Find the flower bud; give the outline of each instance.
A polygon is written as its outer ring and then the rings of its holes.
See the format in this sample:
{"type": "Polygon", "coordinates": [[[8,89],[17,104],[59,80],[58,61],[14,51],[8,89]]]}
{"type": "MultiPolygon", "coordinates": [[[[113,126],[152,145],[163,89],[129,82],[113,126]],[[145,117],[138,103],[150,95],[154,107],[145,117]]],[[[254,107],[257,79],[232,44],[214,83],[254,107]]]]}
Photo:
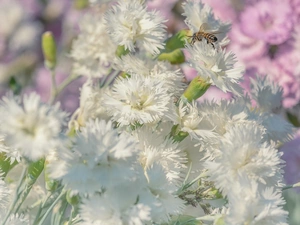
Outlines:
{"type": "Polygon", "coordinates": [[[199,76],[196,76],[191,82],[188,87],[185,91],[182,97],[181,97],[183,101],[193,102],[192,101],[192,100],[196,100],[200,97],[207,91],[211,84],[209,83],[204,79],[199,76]]]}
{"type": "Polygon", "coordinates": [[[71,195],[71,191],[68,191],[66,197],[67,202],[71,205],[73,205],[73,206],[78,204],[79,202],[79,196],[77,195],[71,195]]]}
{"type": "Polygon", "coordinates": [[[48,31],[42,35],[42,48],[44,57],[44,61],[45,65],[48,69],[52,70],[55,68],[56,64],[56,45],[54,37],[52,33],[48,31]]]}

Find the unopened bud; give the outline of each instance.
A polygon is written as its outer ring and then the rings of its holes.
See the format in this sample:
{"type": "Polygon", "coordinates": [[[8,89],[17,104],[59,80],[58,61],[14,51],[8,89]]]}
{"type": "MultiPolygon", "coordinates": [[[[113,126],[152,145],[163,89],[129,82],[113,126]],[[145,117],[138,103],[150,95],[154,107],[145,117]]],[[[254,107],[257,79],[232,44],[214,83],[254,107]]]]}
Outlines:
{"type": "Polygon", "coordinates": [[[73,205],[73,206],[78,204],[79,202],[79,196],[77,195],[71,195],[71,191],[68,191],[66,197],[67,202],[71,205],[73,205]]]}
{"type": "Polygon", "coordinates": [[[45,65],[48,69],[52,70],[55,68],[56,64],[56,45],[54,37],[52,33],[53,32],[47,31],[42,36],[42,48],[44,57],[44,61],[45,65]]]}
{"type": "Polygon", "coordinates": [[[184,101],[193,102],[191,101],[196,100],[200,97],[207,91],[211,84],[209,83],[204,79],[199,76],[196,76],[191,82],[188,87],[185,91],[182,97],[182,100],[184,101]]]}

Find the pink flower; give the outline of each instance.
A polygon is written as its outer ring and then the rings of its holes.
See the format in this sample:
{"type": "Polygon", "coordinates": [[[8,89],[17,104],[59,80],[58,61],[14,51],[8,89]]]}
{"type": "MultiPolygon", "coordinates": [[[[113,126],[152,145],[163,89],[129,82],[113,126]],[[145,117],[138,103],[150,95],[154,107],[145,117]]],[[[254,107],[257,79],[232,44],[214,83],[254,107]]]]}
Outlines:
{"type": "Polygon", "coordinates": [[[241,26],[242,31],[250,37],[264,41],[271,44],[278,44],[282,43],[292,36],[291,35],[295,19],[291,6],[288,0],[266,0],[264,1],[259,1],[251,6],[247,6],[240,16],[241,26]]]}
{"type": "Polygon", "coordinates": [[[231,21],[235,20],[237,16],[237,11],[236,11],[240,6],[241,8],[242,3],[233,3],[233,1],[227,0],[221,0],[223,1],[217,0],[203,0],[201,1],[205,4],[207,4],[213,9],[215,16],[222,20],[227,21],[231,21]]]}
{"type": "Polygon", "coordinates": [[[259,40],[249,36],[242,32],[242,28],[241,30],[242,25],[237,23],[236,23],[232,25],[232,27],[231,31],[229,35],[231,40],[229,48],[236,54],[237,58],[243,62],[248,62],[254,59],[261,57],[267,53],[268,47],[266,43],[262,40],[259,40]]]}

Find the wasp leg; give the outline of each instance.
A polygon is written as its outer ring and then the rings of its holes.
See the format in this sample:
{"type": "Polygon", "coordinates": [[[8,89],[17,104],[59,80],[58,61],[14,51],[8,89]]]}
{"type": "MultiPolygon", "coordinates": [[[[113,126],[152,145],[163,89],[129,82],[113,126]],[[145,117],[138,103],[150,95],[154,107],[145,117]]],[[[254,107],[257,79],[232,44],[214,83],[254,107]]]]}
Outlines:
{"type": "Polygon", "coordinates": [[[211,43],[212,46],[215,50],[215,47],[213,43],[211,43]]]}

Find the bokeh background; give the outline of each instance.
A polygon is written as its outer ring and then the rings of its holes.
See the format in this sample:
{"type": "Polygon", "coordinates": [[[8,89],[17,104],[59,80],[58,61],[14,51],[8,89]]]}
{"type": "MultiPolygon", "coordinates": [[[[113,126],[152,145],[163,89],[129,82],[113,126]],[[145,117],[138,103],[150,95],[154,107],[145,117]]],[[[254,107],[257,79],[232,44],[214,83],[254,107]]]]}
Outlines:
{"type": "MultiPolygon", "coordinates": [[[[233,51],[237,56],[238,62],[245,66],[246,70],[243,85],[246,91],[250,89],[250,78],[255,79],[256,76],[266,76],[275,83],[282,87],[284,97],[281,108],[276,111],[291,122],[295,127],[296,132],[295,139],[281,147],[283,154],[282,158],[286,161],[285,178],[287,184],[293,184],[300,181],[300,131],[297,131],[300,123],[300,0],[203,0],[202,2],[210,5],[218,18],[232,23],[232,28],[229,34],[230,42],[226,48],[233,51]]],[[[89,5],[88,0],[0,0],[0,95],[4,95],[8,91],[12,91],[16,94],[22,94],[37,91],[41,96],[43,101],[47,101],[50,95],[51,76],[49,71],[44,66],[44,61],[41,48],[41,35],[46,31],[50,31],[54,34],[57,44],[58,64],[56,70],[57,83],[61,82],[71,73],[72,61],[68,55],[71,49],[72,43],[79,31],[78,23],[84,13],[89,11],[89,5]]],[[[181,5],[183,1],[179,0],[147,0],[148,8],[159,10],[167,20],[168,33],[173,34],[182,29],[187,29],[183,21],[181,5]]],[[[57,100],[61,102],[62,108],[71,113],[78,107],[80,89],[86,78],[79,78],[71,83],[60,95],[57,100]]],[[[284,192],[287,202],[286,206],[290,214],[290,225],[300,225],[300,189],[291,189],[284,192]]],[[[231,98],[230,94],[225,94],[215,88],[211,88],[201,99],[227,99],[231,98]]],[[[187,65],[182,63],[181,67],[189,81],[197,74],[187,65]]],[[[101,0],[93,1],[101,5],[101,0]]]]}

